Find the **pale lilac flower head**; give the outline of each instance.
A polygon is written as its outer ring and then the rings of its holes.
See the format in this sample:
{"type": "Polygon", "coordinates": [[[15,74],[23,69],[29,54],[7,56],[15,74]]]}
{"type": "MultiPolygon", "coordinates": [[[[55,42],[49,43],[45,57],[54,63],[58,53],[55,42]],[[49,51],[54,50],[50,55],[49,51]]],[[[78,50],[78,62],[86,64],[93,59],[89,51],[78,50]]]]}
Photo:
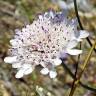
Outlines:
{"type": "Polygon", "coordinates": [[[21,29],[23,30],[16,30],[15,36],[14,37],[10,42],[12,46],[11,49],[9,49],[10,56],[5,58],[4,61],[7,63],[11,63],[13,68],[17,68],[18,71],[16,75],[16,78],[20,78],[24,76],[25,75],[29,74],[34,70],[37,65],[41,65],[43,68],[40,72],[43,74],[49,74],[50,77],[53,78],[57,75],[55,67],[61,64],[62,62],[60,59],[60,54],[64,54],[77,55],[82,53],[82,50],[74,49],[74,47],[76,47],[78,43],[78,42],[82,41],[82,39],[87,37],[89,34],[86,32],[82,30],[83,31],[78,31],[77,28],[77,20],[75,19],[69,20],[64,12],[60,12],[56,13],[52,11],[48,11],[50,12],[45,12],[43,15],[39,15],[38,19],[34,20],[32,24],[28,25],[25,25],[27,26],[21,29]]]}

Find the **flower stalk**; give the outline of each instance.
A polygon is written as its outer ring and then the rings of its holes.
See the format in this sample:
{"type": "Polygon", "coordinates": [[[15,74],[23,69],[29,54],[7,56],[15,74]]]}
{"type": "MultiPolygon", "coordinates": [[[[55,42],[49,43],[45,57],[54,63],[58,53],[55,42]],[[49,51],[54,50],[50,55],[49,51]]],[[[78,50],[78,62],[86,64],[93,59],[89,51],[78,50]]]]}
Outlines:
{"type": "Polygon", "coordinates": [[[69,95],[69,96],[73,96],[74,93],[77,87],[78,83],[79,83],[82,76],[87,66],[91,56],[94,49],[96,45],[96,39],[95,42],[91,48],[88,55],[85,60],[81,73],[79,75],[78,79],[75,81],[74,86],[69,95]]]}
{"type": "MultiPolygon", "coordinates": [[[[82,25],[81,21],[79,17],[78,11],[77,4],[76,0],[72,0],[74,1],[74,6],[77,19],[81,30],[85,30],[84,29],[82,25]]],[[[92,44],[89,38],[88,37],[86,38],[90,46],[92,46],[92,44]]],[[[96,49],[94,47],[94,51],[96,54],[96,49]]]]}

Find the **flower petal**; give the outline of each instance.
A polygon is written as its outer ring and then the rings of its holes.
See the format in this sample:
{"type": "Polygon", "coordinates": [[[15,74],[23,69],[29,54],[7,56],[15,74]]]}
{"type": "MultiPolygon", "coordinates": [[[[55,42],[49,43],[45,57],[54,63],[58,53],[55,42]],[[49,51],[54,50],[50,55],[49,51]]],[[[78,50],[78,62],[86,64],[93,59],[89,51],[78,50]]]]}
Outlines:
{"type": "Polygon", "coordinates": [[[48,68],[44,68],[40,71],[43,75],[47,75],[49,73],[49,69],[48,68]]]}
{"type": "Polygon", "coordinates": [[[27,69],[32,67],[31,64],[24,64],[23,63],[22,68],[27,69]]]}
{"type": "Polygon", "coordinates": [[[22,68],[20,69],[19,70],[15,76],[16,78],[20,78],[23,77],[25,71],[26,70],[22,68]]]}
{"type": "Polygon", "coordinates": [[[37,16],[40,18],[38,19],[42,21],[44,19],[42,15],[37,16]]]}
{"type": "Polygon", "coordinates": [[[14,57],[6,57],[4,58],[4,62],[9,63],[13,63],[17,61],[17,56],[12,56],[14,57]]]}
{"type": "Polygon", "coordinates": [[[75,40],[73,40],[69,42],[67,46],[67,48],[71,49],[77,46],[78,42],[75,40]]]}
{"type": "Polygon", "coordinates": [[[60,7],[64,10],[68,10],[68,6],[66,2],[62,0],[59,0],[57,1],[60,7]]]}
{"type": "Polygon", "coordinates": [[[58,58],[57,58],[53,60],[55,66],[57,66],[61,64],[63,62],[58,58]]]}
{"type": "Polygon", "coordinates": [[[58,57],[62,59],[66,59],[68,55],[65,51],[67,50],[63,50],[59,53],[58,57]]]}
{"type": "Polygon", "coordinates": [[[17,43],[15,39],[11,39],[13,40],[10,40],[10,44],[13,46],[17,46],[17,43]]]}
{"type": "Polygon", "coordinates": [[[82,50],[74,49],[67,49],[67,53],[71,55],[77,55],[82,53],[82,50]]]}
{"type": "Polygon", "coordinates": [[[49,74],[50,78],[55,78],[57,75],[56,71],[50,71],[49,74]]]}
{"type": "Polygon", "coordinates": [[[80,32],[79,30],[80,34],[79,38],[85,38],[89,36],[89,33],[88,32],[84,30],[80,30],[80,32]]]}
{"type": "Polygon", "coordinates": [[[13,66],[11,67],[16,68],[20,68],[21,67],[21,63],[15,63],[11,65],[13,66]]]}
{"type": "Polygon", "coordinates": [[[25,70],[24,75],[28,75],[28,74],[32,73],[33,69],[31,68],[29,68],[25,70]]]}
{"type": "Polygon", "coordinates": [[[10,44],[14,47],[16,47],[21,44],[22,44],[21,40],[13,39],[11,41],[10,39],[10,44]]]}

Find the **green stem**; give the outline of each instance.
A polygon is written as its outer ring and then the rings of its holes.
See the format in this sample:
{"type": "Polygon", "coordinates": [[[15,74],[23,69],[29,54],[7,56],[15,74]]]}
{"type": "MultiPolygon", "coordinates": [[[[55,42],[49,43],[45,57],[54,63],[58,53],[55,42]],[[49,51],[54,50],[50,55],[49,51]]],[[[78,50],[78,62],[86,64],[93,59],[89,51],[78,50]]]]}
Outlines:
{"type": "Polygon", "coordinates": [[[91,56],[94,49],[96,45],[96,39],[95,42],[93,46],[92,46],[86,59],[85,60],[84,65],[80,74],[77,80],[75,81],[73,89],[70,93],[69,96],[73,96],[74,93],[77,87],[78,83],[79,83],[83,73],[84,73],[85,70],[87,66],[91,56]]]}
{"type": "MultiPolygon", "coordinates": [[[[67,66],[62,59],[62,65],[63,67],[74,80],[75,76],[67,66]]],[[[79,83],[81,86],[82,87],[90,91],[95,92],[96,92],[96,89],[84,84],[80,81],[79,83]]]]}
{"type": "MultiPolygon", "coordinates": [[[[74,88],[75,82],[77,79],[78,67],[79,67],[80,55],[78,57],[78,63],[76,64],[75,77],[72,84],[71,90],[70,94],[74,88]]],[[[81,48],[81,42],[80,44],[80,50],[81,48]]]]}

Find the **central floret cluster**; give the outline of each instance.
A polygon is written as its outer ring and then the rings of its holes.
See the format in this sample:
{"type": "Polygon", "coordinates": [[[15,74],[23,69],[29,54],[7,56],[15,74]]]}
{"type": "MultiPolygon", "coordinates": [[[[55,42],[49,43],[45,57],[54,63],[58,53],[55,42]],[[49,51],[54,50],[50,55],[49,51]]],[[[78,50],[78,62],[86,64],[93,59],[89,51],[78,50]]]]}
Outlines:
{"type": "Polygon", "coordinates": [[[55,66],[59,65],[63,62],[60,60],[61,54],[67,53],[71,55],[77,55],[83,52],[81,51],[83,50],[73,49],[73,48],[77,46],[78,42],[82,41],[82,38],[86,38],[89,34],[86,32],[82,30],[83,31],[78,31],[77,28],[77,20],[75,19],[69,20],[64,12],[60,12],[56,13],[52,11],[50,11],[43,14],[44,15],[39,15],[38,19],[33,21],[33,23],[27,26],[21,30],[16,30],[15,36],[14,37],[10,42],[12,46],[11,49],[9,49],[10,56],[5,58],[4,61],[8,63],[12,63],[12,67],[18,69],[18,71],[16,75],[16,78],[20,78],[32,72],[37,65],[41,65],[43,68],[40,72],[45,75],[49,73],[50,77],[52,78],[56,77],[57,73],[56,74],[55,66]]]}

